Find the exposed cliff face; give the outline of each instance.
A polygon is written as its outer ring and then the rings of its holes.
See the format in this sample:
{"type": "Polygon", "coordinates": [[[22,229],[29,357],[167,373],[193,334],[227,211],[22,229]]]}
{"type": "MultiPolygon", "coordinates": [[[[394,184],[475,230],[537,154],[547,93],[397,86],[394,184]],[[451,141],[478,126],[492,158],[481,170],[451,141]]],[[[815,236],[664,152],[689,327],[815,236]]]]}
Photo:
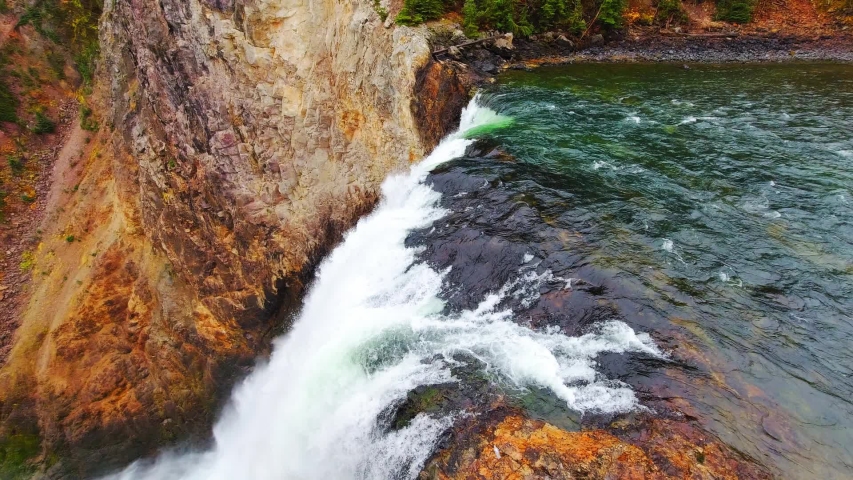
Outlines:
{"type": "Polygon", "coordinates": [[[106,11],[104,35],[113,119],[139,166],[140,205],[143,222],[155,246],[162,248],[179,273],[198,294],[198,302],[216,318],[233,318],[244,327],[252,327],[279,289],[329,242],[329,236],[347,226],[375,200],[375,189],[389,171],[424,153],[409,109],[416,67],[428,60],[426,41],[403,30],[386,31],[368,3],[254,1],[250,2],[162,2],[162,8],[143,0],[116,3],[106,11]]]}
{"type": "MultiPolygon", "coordinates": [[[[37,269],[46,273],[37,280],[10,358],[0,374],[5,444],[23,434],[41,437],[40,459],[51,476],[87,475],[115,467],[172,440],[205,430],[216,415],[217,399],[268,344],[273,332],[295,305],[314,264],[355,220],[374,205],[380,183],[389,172],[419,158],[451,125],[429,124],[436,131],[420,135],[413,110],[428,118],[458,117],[461,101],[423,106],[414,100],[419,70],[430,62],[429,49],[420,31],[404,28],[384,29],[371,1],[207,0],[132,0],[107,2],[101,24],[101,108],[111,134],[103,131],[81,156],[79,188],[87,194],[59,202],[48,222],[37,269]],[[65,245],[62,233],[79,230],[77,242],[65,245]]],[[[421,80],[443,85],[441,69],[421,75],[421,80]]]]}

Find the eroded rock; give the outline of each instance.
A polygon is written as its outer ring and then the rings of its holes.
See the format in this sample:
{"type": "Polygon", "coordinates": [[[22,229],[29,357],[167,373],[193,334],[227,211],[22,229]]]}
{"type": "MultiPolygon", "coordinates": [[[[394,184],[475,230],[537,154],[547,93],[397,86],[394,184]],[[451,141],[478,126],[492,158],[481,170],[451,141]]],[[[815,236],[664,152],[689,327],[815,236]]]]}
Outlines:
{"type": "Polygon", "coordinates": [[[480,423],[467,422],[455,430],[450,445],[432,458],[419,476],[421,480],[476,479],[659,479],[682,478],[705,479],[768,479],[770,475],[688,423],[649,418],[637,423],[614,423],[610,428],[579,431],[567,431],[541,421],[530,419],[514,411],[499,410],[477,418],[480,423]]]}
{"type": "MultiPolygon", "coordinates": [[[[302,3],[277,0],[205,0],[201,2],[131,0],[106,3],[101,28],[100,110],[107,128],[97,137],[81,185],[90,190],[84,199],[64,205],[44,238],[57,238],[66,226],[85,221],[87,238],[36,282],[13,350],[0,375],[0,444],[23,430],[41,439],[38,457],[24,459],[52,476],[86,477],[105,472],[180,439],[203,440],[232,384],[248,372],[256,356],[268,350],[271,338],[285,328],[315,265],[351,225],[377,202],[379,186],[388,173],[421,157],[456,123],[468,91],[451,77],[458,71],[433,63],[423,30],[401,27],[385,30],[371,1],[302,3]]],[[[61,242],[50,240],[44,250],[58,249],[61,242]]]]}

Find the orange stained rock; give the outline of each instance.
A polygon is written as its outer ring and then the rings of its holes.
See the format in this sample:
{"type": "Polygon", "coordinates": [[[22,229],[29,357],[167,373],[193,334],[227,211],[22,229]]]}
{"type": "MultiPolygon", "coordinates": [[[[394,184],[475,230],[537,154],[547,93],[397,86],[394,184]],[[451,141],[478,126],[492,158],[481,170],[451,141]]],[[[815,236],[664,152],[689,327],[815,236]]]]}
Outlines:
{"type": "Polygon", "coordinates": [[[645,479],[664,478],[643,451],[603,431],[569,432],[541,422],[512,415],[504,419],[495,429],[490,437],[481,442],[480,449],[474,458],[465,454],[462,467],[451,474],[440,472],[437,478],[448,479],[491,479],[592,478],[645,479]]]}
{"type": "Polygon", "coordinates": [[[760,467],[739,456],[689,423],[653,418],[646,419],[637,435],[621,438],[620,430],[612,433],[602,430],[570,432],[537,420],[528,419],[515,413],[505,417],[490,430],[470,433],[460,440],[468,447],[451,447],[429,462],[419,480],[480,480],[587,479],[708,479],[768,479],[770,475],[760,467]]]}

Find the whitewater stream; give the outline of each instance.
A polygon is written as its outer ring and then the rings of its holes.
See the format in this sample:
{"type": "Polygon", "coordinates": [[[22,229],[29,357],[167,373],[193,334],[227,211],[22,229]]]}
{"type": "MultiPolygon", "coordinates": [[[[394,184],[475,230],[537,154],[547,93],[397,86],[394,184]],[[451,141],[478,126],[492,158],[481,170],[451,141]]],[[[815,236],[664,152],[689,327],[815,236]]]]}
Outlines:
{"type": "Polygon", "coordinates": [[[622,65],[583,65],[505,72],[463,111],[460,127],[419,164],[384,181],[380,203],[322,263],[291,330],[275,342],[272,356],[236,388],[206,451],[170,451],[135,464],[111,478],[124,480],[411,479],[468,424],[487,425],[494,404],[573,432],[654,418],[681,418],[782,478],[848,479],[853,468],[853,125],[853,68],[849,65],[622,65]]]}
{"type": "Polygon", "coordinates": [[[418,414],[401,428],[392,428],[393,413],[416,387],[458,381],[451,370],[461,363],[471,364],[504,390],[521,392],[530,387],[549,390],[574,412],[625,412],[638,407],[636,396],[626,384],[604,378],[595,371],[593,358],[604,352],[641,352],[654,356],[664,356],[646,334],[638,334],[619,320],[606,321],[581,336],[566,336],[557,329],[535,329],[513,321],[513,309],[501,306],[508,297],[528,304],[538,296],[538,286],[544,281],[560,283],[570,290],[570,280],[556,278],[549,272],[536,272],[528,255],[519,254],[512,280],[478,299],[474,308],[456,311],[447,308],[441,297],[446,270],[439,272],[417,258],[422,248],[405,244],[412,230],[428,227],[448,213],[437,205],[441,196],[424,181],[436,166],[462,156],[471,143],[470,134],[508,125],[509,120],[480,105],[476,97],[462,114],[460,128],[406,174],[391,176],[383,183],[380,205],[346,234],[343,242],[323,261],[291,331],[276,341],[272,356],[238,387],[214,430],[214,444],[208,452],[165,454],[153,461],[137,463],[110,478],[163,480],[268,479],[370,479],[415,478],[441,436],[459,416],[471,413],[418,414]]]}

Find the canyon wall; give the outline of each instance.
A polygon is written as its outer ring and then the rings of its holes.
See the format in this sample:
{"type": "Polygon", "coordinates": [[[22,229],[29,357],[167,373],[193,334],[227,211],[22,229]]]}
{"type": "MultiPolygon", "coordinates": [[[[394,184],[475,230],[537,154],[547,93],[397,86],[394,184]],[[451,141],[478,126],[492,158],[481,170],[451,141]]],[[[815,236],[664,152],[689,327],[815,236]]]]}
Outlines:
{"type": "Polygon", "coordinates": [[[457,118],[467,92],[451,71],[434,66],[422,29],[385,28],[372,1],[294,0],[107,0],[101,22],[101,59],[97,79],[102,129],[59,162],[41,244],[35,254],[32,293],[7,363],[0,372],[0,473],[30,475],[35,468],[52,478],[75,478],[104,472],[178,439],[204,439],[225,395],[287,323],[317,262],[355,221],[374,206],[384,176],[420,158],[451,125],[434,119],[457,118]],[[452,102],[417,103],[417,88],[450,90],[452,102]]]}

